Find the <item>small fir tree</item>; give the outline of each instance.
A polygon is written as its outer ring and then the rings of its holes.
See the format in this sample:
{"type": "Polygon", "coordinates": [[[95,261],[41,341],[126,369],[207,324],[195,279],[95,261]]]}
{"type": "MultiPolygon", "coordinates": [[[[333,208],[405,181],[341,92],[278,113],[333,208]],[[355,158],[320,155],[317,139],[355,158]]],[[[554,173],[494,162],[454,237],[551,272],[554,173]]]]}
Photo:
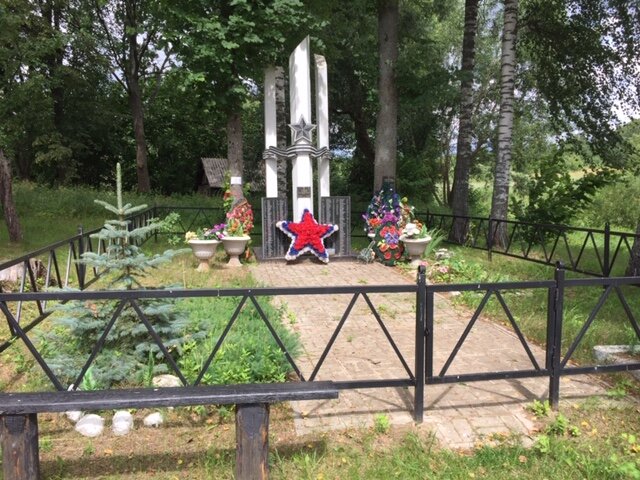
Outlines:
{"type": "MultiPolygon", "coordinates": [[[[97,268],[108,282],[108,289],[135,289],[144,288],[140,280],[159,265],[168,262],[177,254],[185,250],[171,250],[149,257],[138,246],[146,237],[161,228],[161,222],[153,220],[144,226],[130,229],[129,216],[144,209],[147,205],[133,206],[128,203],[123,206],[120,164],[117,168],[117,206],[100,200],[94,201],[116,215],[116,219],[106,221],[101,231],[93,236],[106,245],[105,251],[100,253],[90,252],[84,253],[80,261],[89,268],[97,268]]],[[[134,309],[127,303],[112,328],[100,353],[92,365],[92,375],[95,384],[101,387],[107,387],[114,383],[137,383],[150,381],[150,375],[167,371],[164,356],[134,309]]],[[[69,383],[73,382],[119,306],[117,301],[101,302],[74,302],[58,307],[61,312],[56,320],[56,327],[44,337],[45,350],[49,352],[48,363],[61,378],[69,383]]],[[[189,320],[176,309],[172,301],[151,299],[138,301],[140,308],[173,356],[179,357],[186,342],[204,337],[205,333],[191,328],[189,320]]]]}

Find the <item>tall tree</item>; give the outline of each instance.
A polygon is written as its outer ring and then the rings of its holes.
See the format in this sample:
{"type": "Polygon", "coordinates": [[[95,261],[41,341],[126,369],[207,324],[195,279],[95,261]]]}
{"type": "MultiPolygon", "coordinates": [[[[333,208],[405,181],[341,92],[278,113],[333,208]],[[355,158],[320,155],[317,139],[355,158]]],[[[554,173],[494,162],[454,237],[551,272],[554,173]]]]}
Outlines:
{"type": "Polygon", "coordinates": [[[101,1],[95,0],[93,9],[104,41],[103,51],[107,54],[112,69],[111,73],[127,94],[136,147],[136,171],[138,192],[150,192],[151,186],[148,163],[148,150],[145,132],[145,111],[143,85],[147,77],[151,76],[158,80],[170,59],[169,51],[163,52],[163,60],[159,61],[158,45],[162,42],[163,35],[158,17],[158,2],[138,0],[115,0],[101,1]]]}
{"type": "Polygon", "coordinates": [[[395,184],[397,151],[398,99],[396,80],[396,70],[398,58],[398,31],[399,9],[398,0],[378,0],[378,43],[379,67],[378,90],[379,107],[376,126],[374,177],[374,191],[378,191],[386,178],[392,179],[395,184]]]}
{"type": "MultiPolygon", "coordinates": [[[[462,53],[461,84],[461,91],[459,124],[457,146],[456,165],[454,171],[454,178],[451,203],[454,216],[467,216],[469,212],[469,179],[471,164],[471,153],[473,134],[472,116],[473,112],[473,85],[475,57],[475,45],[477,30],[479,0],[465,0],[465,14],[462,53]]],[[[467,222],[463,219],[455,219],[450,235],[452,240],[463,244],[466,238],[466,228],[467,222]]]]}
{"type": "MultiPolygon", "coordinates": [[[[504,0],[504,21],[502,41],[501,71],[500,82],[500,112],[498,126],[498,148],[494,179],[491,212],[491,217],[497,220],[507,220],[512,149],[512,136],[514,124],[514,94],[516,63],[516,51],[518,0],[504,0]]],[[[499,222],[493,236],[493,243],[497,246],[507,245],[507,225],[499,222]]]]}
{"type": "MultiPolygon", "coordinates": [[[[225,112],[227,119],[227,154],[232,175],[241,177],[244,169],[242,130],[242,115],[246,101],[256,94],[255,85],[260,82],[265,66],[280,64],[279,57],[286,54],[288,46],[299,40],[301,26],[306,25],[309,20],[299,0],[258,1],[242,0],[224,0],[210,3],[191,0],[180,2],[167,1],[166,5],[168,22],[171,32],[171,40],[182,66],[189,71],[186,87],[191,88],[195,94],[210,98],[208,108],[217,108],[225,112]]],[[[242,185],[232,185],[232,194],[236,200],[242,198],[242,185]]]]}
{"type": "Polygon", "coordinates": [[[12,177],[10,164],[3,151],[0,147],[0,201],[2,205],[4,218],[6,223],[9,235],[10,242],[19,242],[22,238],[22,230],[13,199],[12,188],[12,177]]]}

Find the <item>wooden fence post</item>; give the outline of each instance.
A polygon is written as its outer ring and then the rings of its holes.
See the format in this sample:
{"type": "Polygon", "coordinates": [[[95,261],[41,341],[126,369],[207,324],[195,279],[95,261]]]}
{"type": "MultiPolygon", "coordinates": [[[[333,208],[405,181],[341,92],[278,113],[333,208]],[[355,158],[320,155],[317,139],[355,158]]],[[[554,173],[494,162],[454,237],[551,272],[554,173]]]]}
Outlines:
{"type": "Polygon", "coordinates": [[[236,406],[236,480],[268,480],[268,435],[269,413],[269,404],[242,404],[236,406]]]}
{"type": "Polygon", "coordinates": [[[37,413],[20,415],[0,415],[0,440],[2,447],[2,455],[4,480],[32,480],[40,478],[39,459],[37,413]]]}

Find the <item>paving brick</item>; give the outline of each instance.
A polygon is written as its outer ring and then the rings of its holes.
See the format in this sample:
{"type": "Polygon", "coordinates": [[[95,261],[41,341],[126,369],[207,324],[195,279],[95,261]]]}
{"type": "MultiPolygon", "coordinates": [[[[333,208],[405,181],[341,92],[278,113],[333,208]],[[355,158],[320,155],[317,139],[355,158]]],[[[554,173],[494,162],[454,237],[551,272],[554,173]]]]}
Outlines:
{"type": "MultiPolygon", "coordinates": [[[[424,423],[418,428],[435,432],[436,438],[445,446],[453,448],[471,448],[481,437],[496,434],[518,433],[526,437],[536,425],[523,408],[534,399],[545,399],[548,395],[548,378],[529,379],[426,386],[424,423]]],[[[372,426],[376,414],[385,413],[393,425],[404,425],[412,423],[414,388],[385,388],[383,389],[341,390],[339,400],[292,402],[295,429],[301,435],[325,430],[372,426]]],[[[319,373],[317,379],[345,380],[381,378],[407,378],[406,373],[363,298],[359,298],[319,373]]],[[[261,284],[272,287],[342,285],[409,284],[413,282],[395,269],[376,264],[341,261],[324,265],[305,259],[293,264],[272,262],[256,264],[251,267],[254,276],[261,284]]],[[[323,296],[317,295],[274,297],[274,301],[287,307],[297,320],[293,325],[285,321],[285,325],[298,333],[305,353],[298,361],[306,379],[310,376],[352,298],[351,294],[323,296]]],[[[531,364],[522,346],[511,329],[488,321],[480,317],[447,373],[484,372],[494,370],[531,369],[531,364]]],[[[369,298],[380,315],[410,368],[414,369],[415,297],[407,294],[370,294],[369,298]]],[[[451,305],[445,296],[437,294],[435,298],[434,373],[438,374],[474,313],[451,305]]],[[[561,397],[567,405],[592,395],[605,395],[602,386],[591,377],[564,377],[561,381],[561,397]]],[[[544,358],[543,350],[534,345],[529,345],[541,365],[544,358]]]]}

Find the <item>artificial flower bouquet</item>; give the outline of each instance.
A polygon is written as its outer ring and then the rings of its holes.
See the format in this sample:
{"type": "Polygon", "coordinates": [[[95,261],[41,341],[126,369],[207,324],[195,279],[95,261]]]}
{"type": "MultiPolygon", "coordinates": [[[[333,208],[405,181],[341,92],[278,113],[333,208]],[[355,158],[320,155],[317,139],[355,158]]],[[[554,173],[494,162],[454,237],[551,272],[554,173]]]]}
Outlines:
{"type": "Polygon", "coordinates": [[[404,240],[406,239],[413,240],[417,240],[422,239],[431,240],[431,236],[425,224],[422,223],[415,218],[413,221],[406,223],[401,233],[400,240],[404,240]]]}
{"type": "Polygon", "coordinates": [[[185,233],[185,242],[188,243],[192,240],[221,240],[224,236],[223,231],[226,225],[224,223],[216,225],[211,228],[202,228],[196,231],[189,231],[185,233]]]}
{"type": "Polygon", "coordinates": [[[226,217],[227,219],[223,234],[226,236],[238,237],[251,235],[250,234],[254,226],[253,220],[254,220],[252,208],[249,202],[245,199],[243,199],[234,206],[227,212],[226,217]]]}

